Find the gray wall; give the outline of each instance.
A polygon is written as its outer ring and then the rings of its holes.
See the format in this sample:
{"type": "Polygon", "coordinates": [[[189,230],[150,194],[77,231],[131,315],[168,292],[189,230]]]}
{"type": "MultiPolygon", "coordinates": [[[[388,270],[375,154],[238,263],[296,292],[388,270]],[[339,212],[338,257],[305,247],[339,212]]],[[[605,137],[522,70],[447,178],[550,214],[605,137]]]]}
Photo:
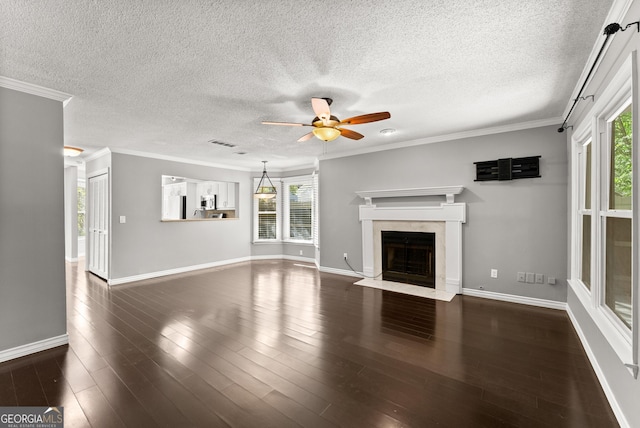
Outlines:
{"type": "Polygon", "coordinates": [[[64,229],[64,199],[63,184],[64,166],[62,153],[63,141],[63,107],[61,102],[15,91],[0,87],[0,351],[66,334],[66,303],[64,257],[65,252],[64,229]]]}
{"type": "MultiPolygon", "coordinates": [[[[556,132],[557,126],[546,127],[422,145],[356,156],[320,161],[320,227],[321,267],[349,270],[343,260],[343,253],[347,252],[350,263],[357,270],[362,270],[361,225],[358,219],[358,205],[365,203],[354,192],[360,190],[374,190],[455,185],[462,185],[466,188],[455,200],[467,203],[467,223],[463,225],[463,287],[476,289],[481,286],[488,291],[559,301],[566,300],[567,184],[567,162],[565,136],[556,132]],[[519,157],[540,155],[541,178],[488,182],[475,182],[475,162],[508,157],[519,157]],[[518,271],[540,273],[557,278],[557,285],[518,283],[515,278],[518,271]],[[498,269],[498,279],[489,278],[491,268],[498,269]]],[[[405,205],[444,203],[444,197],[410,198],[397,201],[391,199],[373,200],[376,205],[405,205]]]]}
{"type": "MultiPolygon", "coordinates": [[[[251,226],[251,193],[249,189],[250,173],[246,172],[122,154],[112,153],[111,158],[111,242],[110,279],[115,279],[173,269],[187,267],[250,256],[251,226]],[[161,222],[161,175],[171,175],[206,180],[239,182],[239,196],[237,210],[239,218],[235,220],[179,222],[161,222]],[[119,216],[126,216],[126,223],[119,224],[119,216]]],[[[86,172],[89,176],[89,165],[86,172]]]]}

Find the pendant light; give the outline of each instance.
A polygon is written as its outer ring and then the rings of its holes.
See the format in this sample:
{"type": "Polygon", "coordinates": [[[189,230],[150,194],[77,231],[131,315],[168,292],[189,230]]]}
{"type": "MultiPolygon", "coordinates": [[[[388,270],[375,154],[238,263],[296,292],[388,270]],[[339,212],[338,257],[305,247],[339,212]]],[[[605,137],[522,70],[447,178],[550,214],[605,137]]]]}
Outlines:
{"type": "Polygon", "coordinates": [[[277,193],[275,187],[268,176],[266,169],[266,165],[267,161],[261,161],[264,163],[262,176],[254,193],[254,197],[258,198],[262,198],[266,199],[275,197],[277,193]],[[268,186],[265,181],[265,177],[269,184],[268,186]]]}

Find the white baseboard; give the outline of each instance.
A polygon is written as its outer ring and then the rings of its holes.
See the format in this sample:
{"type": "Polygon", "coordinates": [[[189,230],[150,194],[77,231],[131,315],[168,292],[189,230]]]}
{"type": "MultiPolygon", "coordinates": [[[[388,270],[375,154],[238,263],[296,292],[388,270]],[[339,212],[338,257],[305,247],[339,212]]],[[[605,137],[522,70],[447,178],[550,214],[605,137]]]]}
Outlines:
{"type": "Polygon", "coordinates": [[[74,263],[79,261],[79,259],[77,258],[73,258],[65,257],[65,261],[70,263],[74,263]]]}
{"type": "Polygon", "coordinates": [[[125,277],[110,279],[106,282],[111,286],[116,285],[120,285],[133,282],[149,279],[178,274],[204,269],[242,262],[251,260],[251,257],[243,257],[241,258],[231,259],[220,261],[171,269],[159,271],[125,277]]]}
{"type": "Polygon", "coordinates": [[[321,266],[320,265],[319,270],[322,272],[331,273],[341,275],[354,277],[359,278],[364,278],[364,275],[348,270],[333,268],[321,266]]]}
{"type": "Polygon", "coordinates": [[[503,301],[514,303],[523,304],[553,309],[566,310],[567,306],[566,302],[561,302],[543,299],[521,296],[500,293],[482,290],[479,290],[467,288],[463,288],[462,294],[477,297],[503,301]]]}
{"type": "Polygon", "coordinates": [[[2,351],[0,351],[0,363],[25,356],[57,347],[68,344],[69,342],[68,334],[58,336],[23,345],[2,351]]]}
{"type": "Polygon", "coordinates": [[[286,255],[267,255],[263,256],[253,256],[249,259],[254,260],[287,260],[296,261],[315,264],[316,262],[314,258],[286,255]]]}
{"type": "Polygon", "coordinates": [[[268,255],[266,256],[254,256],[244,257],[196,265],[187,266],[183,267],[131,276],[112,279],[107,281],[108,285],[111,286],[120,285],[143,280],[178,274],[227,265],[254,260],[283,260],[281,259],[310,263],[315,263],[315,259],[297,256],[281,255],[268,255]]]}
{"type": "Polygon", "coordinates": [[[580,325],[570,307],[567,304],[566,311],[586,353],[589,360],[594,370],[602,388],[616,417],[618,422],[622,428],[626,428],[630,426],[623,413],[610,386],[609,385],[603,371],[598,362],[580,325]]]}

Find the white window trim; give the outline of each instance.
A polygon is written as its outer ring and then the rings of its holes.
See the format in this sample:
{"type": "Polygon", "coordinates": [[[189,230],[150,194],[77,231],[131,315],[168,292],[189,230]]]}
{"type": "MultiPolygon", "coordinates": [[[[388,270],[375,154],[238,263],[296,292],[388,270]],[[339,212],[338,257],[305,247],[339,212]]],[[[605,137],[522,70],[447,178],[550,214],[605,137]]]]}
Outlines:
{"type": "MultiPolygon", "coordinates": [[[[574,165],[573,169],[577,178],[573,182],[573,194],[575,199],[572,211],[574,218],[573,224],[574,228],[574,245],[572,254],[574,255],[574,263],[572,263],[572,276],[584,289],[587,294],[591,295],[591,289],[581,280],[582,276],[583,226],[584,215],[590,215],[592,219],[590,226],[591,230],[591,250],[593,253],[594,243],[594,225],[593,218],[594,214],[593,205],[594,201],[591,199],[591,208],[586,209],[584,201],[585,187],[583,181],[585,174],[587,157],[586,159],[586,149],[587,145],[591,145],[593,164],[593,143],[590,133],[580,138],[574,150],[575,156],[572,157],[574,165]]],[[[590,280],[592,284],[595,273],[594,270],[595,265],[591,262],[590,271],[590,280]]],[[[591,187],[593,190],[593,179],[594,173],[593,168],[591,168],[591,187]]]]}
{"type": "Polygon", "coordinates": [[[290,204],[288,186],[292,184],[308,184],[314,186],[313,177],[309,176],[301,176],[297,177],[289,177],[282,179],[283,209],[282,225],[283,229],[283,242],[313,245],[314,241],[314,229],[313,225],[315,220],[315,213],[313,207],[314,201],[312,198],[312,234],[311,239],[307,240],[294,239],[290,237],[290,215],[289,217],[290,204]]]}
{"type": "MultiPolygon", "coordinates": [[[[270,176],[271,181],[276,189],[277,194],[276,195],[276,239],[259,239],[258,204],[258,198],[253,197],[253,244],[268,243],[277,243],[281,242],[282,231],[281,227],[282,209],[282,183],[280,178],[271,178],[270,176]]],[[[258,185],[261,177],[256,177],[253,181],[252,192],[254,192],[258,185]]]]}
{"type": "Polygon", "coordinates": [[[573,236],[571,254],[572,278],[568,281],[573,291],[596,325],[624,364],[632,364],[637,361],[638,339],[640,335],[638,328],[638,248],[640,244],[638,226],[638,198],[640,191],[638,184],[638,123],[640,119],[637,114],[638,110],[636,51],[625,62],[585,116],[585,120],[578,125],[572,137],[571,151],[572,167],[572,208],[571,212],[573,236]],[[633,309],[632,328],[628,329],[604,302],[604,273],[600,267],[604,256],[603,252],[602,220],[606,215],[633,219],[633,223],[632,294],[632,305],[633,309]],[[608,151],[603,147],[608,138],[608,121],[627,104],[630,98],[633,105],[633,202],[632,211],[625,211],[602,209],[598,202],[603,200],[608,203],[608,185],[602,183],[607,179],[602,172],[610,167],[609,154],[601,156],[608,151]],[[592,222],[592,255],[591,278],[591,293],[579,278],[582,233],[581,226],[580,170],[578,153],[583,144],[590,139],[592,146],[592,193],[605,189],[599,196],[591,199],[591,213],[597,220],[592,222]],[[601,162],[607,162],[606,166],[601,162]]]}

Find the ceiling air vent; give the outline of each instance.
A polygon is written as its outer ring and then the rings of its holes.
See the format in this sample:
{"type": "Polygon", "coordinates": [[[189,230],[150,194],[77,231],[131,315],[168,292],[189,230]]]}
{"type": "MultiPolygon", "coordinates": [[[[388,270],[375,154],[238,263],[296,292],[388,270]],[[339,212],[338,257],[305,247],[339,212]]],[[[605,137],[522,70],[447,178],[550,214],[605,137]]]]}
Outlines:
{"type": "Polygon", "coordinates": [[[220,141],[216,140],[210,140],[209,143],[210,143],[226,147],[231,147],[229,148],[236,147],[236,145],[220,141]]]}
{"type": "Polygon", "coordinates": [[[244,155],[248,153],[243,151],[237,151],[239,152],[234,152],[234,154],[240,155],[244,155]]]}

